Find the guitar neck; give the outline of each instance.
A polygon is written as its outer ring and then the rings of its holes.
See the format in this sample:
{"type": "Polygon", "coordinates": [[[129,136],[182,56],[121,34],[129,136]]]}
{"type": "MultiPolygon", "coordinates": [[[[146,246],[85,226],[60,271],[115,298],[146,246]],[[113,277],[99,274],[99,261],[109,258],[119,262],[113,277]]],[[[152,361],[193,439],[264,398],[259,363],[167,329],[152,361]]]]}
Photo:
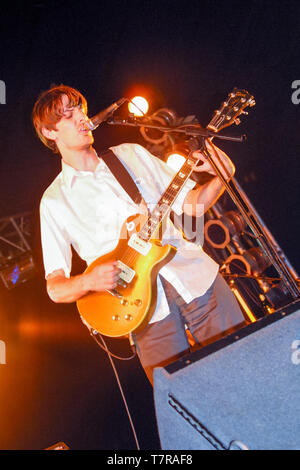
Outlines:
{"type": "Polygon", "coordinates": [[[148,217],[147,220],[139,232],[139,237],[146,241],[149,241],[162,224],[163,220],[169,213],[171,208],[189,176],[191,175],[193,166],[200,160],[190,154],[181,168],[176,174],[154,208],[148,217]]]}

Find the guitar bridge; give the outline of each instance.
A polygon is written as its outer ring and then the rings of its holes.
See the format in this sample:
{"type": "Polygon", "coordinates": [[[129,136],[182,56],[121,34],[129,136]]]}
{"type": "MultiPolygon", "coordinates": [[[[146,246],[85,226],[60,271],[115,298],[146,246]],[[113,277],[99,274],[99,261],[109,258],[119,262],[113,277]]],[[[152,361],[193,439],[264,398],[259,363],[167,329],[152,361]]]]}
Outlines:
{"type": "Polygon", "coordinates": [[[105,290],[113,296],[119,298],[123,298],[123,296],[115,289],[107,289],[105,290]]]}

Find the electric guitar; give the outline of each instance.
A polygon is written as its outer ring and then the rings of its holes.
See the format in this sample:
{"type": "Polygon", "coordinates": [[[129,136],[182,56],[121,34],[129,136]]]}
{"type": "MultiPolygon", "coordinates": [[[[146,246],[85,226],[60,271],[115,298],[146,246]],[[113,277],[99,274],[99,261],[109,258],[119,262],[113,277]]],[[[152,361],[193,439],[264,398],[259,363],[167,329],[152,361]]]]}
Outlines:
{"type": "MultiPolygon", "coordinates": [[[[113,337],[121,337],[141,330],[150,320],[156,308],[157,298],[156,279],[160,269],[176,255],[176,248],[168,244],[163,245],[157,237],[157,233],[180,191],[193,170],[192,169],[199,160],[190,153],[184,164],[174,177],[153,210],[141,224],[141,214],[129,217],[123,225],[120,238],[117,246],[113,251],[95,260],[85,271],[89,272],[97,265],[111,261],[116,260],[121,271],[116,289],[99,292],[91,292],[81,298],[77,302],[78,309],[82,317],[93,329],[106,336],[113,337]]],[[[207,128],[215,132],[240,121],[238,117],[242,113],[247,114],[244,109],[255,104],[254,98],[246,90],[239,90],[235,88],[222,105],[215,113],[207,128]]]]}

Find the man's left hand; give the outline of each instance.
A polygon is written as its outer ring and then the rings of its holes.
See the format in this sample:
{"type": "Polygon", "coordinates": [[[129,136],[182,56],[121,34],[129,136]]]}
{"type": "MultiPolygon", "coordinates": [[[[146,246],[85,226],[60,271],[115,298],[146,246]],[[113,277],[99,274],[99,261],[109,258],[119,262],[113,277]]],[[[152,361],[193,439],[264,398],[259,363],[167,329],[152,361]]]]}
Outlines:
{"type": "Polygon", "coordinates": [[[194,151],[192,155],[193,157],[199,159],[199,161],[193,167],[193,171],[198,172],[207,172],[215,175],[215,173],[213,169],[208,161],[206,156],[198,150],[196,151],[194,151]]]}

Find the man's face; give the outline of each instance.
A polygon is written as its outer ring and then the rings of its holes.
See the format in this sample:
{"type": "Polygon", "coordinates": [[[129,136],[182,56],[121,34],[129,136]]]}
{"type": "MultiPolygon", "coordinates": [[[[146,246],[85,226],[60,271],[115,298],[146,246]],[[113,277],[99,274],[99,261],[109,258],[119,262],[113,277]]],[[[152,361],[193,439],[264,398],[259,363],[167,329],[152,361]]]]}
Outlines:
{"type": "Polygon", "coordinates": [[[63,117],[57,122],[55,131],[52,131],[53,141],[54,139],[60,152],[63,154],[64,150],[81,150],[90,146],[94,140],[91,131],[87,129],[86,125],[87,117],[85,110],[82,109],[80,105],[76,107],[70,105],[68,97],[62,94],[63,117]]]}

